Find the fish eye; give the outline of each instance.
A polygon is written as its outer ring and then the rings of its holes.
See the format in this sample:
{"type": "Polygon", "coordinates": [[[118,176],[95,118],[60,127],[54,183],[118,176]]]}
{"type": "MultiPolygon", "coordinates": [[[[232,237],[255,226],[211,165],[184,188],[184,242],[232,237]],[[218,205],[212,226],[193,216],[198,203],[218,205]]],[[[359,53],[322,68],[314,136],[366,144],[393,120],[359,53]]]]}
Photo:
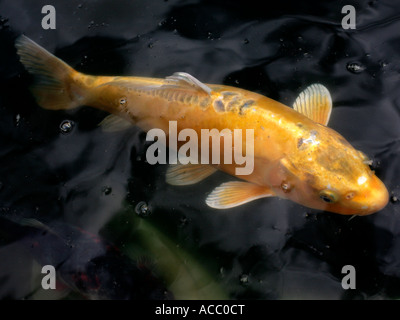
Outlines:
{"type": "Polygon", "coordinates": [[[321,200],[322,200],[327,203],[335,203],[337,201],[337,197],[336,194],[329,190],[322,190],[319,195],[321,200]]]}
{"type": "Polygon", "coordinates": [[[291,191],[292,187],[290,183],[288,182],[283,181],[281,185],[281,190],[282,188],[283,192],[287,193],[291,191]]]}
{"type": "Polygon", "coordinates": [[[349,200],[353,199],[355,195],[355,193],[354,192],[350,192],[346,194],[346,199],[349,200]]]}

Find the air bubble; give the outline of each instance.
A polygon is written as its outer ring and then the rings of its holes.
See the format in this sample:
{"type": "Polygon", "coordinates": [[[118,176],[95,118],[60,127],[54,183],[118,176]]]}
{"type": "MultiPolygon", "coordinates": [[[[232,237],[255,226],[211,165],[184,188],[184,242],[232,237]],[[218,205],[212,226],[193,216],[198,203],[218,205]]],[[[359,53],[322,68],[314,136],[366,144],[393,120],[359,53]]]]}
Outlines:
{"type": "Polygon", "coordinates": [[[249,283],[249,276],[247,274],[243,274],[240,276],[240,280],[241,284],[245,284],[244,285],[249,283]]]}
{"type": "Polygon", "coordinates": [[[149,216],[151,213],[149,208],[146,202],[142,201],[138,203],[135,208],[135,211],[137,215],[144,218],[149,216]]]}
{"type": "Polygon", "coordinates": [[[182,217],[180,220],[180,225],[178,226],[182,227],[185,227],[188,223],[188,219],[186,217],[182,217]]]}
{"type": "Polygon", "coordinates": [[[399,202],[400,199],[399,198],[398,194],[392,192],[392,194],[390,198],[390,200],[392,203],[396,203],[399,202]]]}
{"type": "Polygon", "coordinates": [[[17,114],[15,118],[15,124],[18,128],[20,121],[21,117],[20,114],[17,114]]]}
{"type": "Polygon", "coordinates": [[[73,121],[69,120],[63,120],[60,125],[59,127],[62,134],[67,134],[71,132],[73,128],[74,124],[73,121]]]}
{"type": "Polygon", "coordinates": [[[112,188],[108,186],[104,186],[102,189],[102,193],[105,195],[107,195],[111,194],[112,190],[112,188]]]}
{"type": "Polygon", "coordinates": [[[389,62],[383,61],[382,62],[381,60],[380,65],[382,69],[387,67],[388,63],[389,62]]]}
{"type": "Polygon", "coordinates": [[[346,68],[348,71],[353,73],[356,74],[363,72],[366,68],[365,66],[358,62],[351,62],[346,65],[346,68]]]}
{"type": "Polygon", "coordinates": [[[7,23],[9,19],[5,18],[1,18],[0,16],[0,30],[7,28],[9,27],[5,24],[7,23]]]}

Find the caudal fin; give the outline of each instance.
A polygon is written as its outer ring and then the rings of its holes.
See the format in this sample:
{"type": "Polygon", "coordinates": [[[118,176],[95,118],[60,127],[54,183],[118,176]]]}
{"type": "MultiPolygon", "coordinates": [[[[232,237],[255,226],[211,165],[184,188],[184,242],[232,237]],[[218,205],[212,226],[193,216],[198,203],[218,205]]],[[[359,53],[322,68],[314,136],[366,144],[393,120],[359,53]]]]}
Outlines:
{"type": "Polygon", "coordinates": [[[40,106],[46,109],[57,110],[74,108],[84,103],[83,98],[83,89],[74,80],[73,75],[78,73],[75,70],[27,37],[22,34],[16,41],[15,45],[21,62],[25,67],[34,77],[34,82],[30,89],[40,106]]]}

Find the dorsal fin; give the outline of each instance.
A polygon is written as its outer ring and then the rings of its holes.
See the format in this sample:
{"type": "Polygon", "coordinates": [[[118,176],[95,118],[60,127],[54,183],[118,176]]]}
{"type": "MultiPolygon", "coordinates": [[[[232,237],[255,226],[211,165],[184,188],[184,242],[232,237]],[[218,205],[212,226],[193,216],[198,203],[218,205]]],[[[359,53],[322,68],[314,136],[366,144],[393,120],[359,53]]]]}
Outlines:
{"type": "Polygon", "coordinates": [[[206,94],[210,95],[210,94],[212,90],[206,85],[191,75],[187,73],[183,72],[177,72],[170,76],[166,77],[165,82],[165,84],[161,87],[166,87],[170,86],[177,87],[187,87],[205,92],[206,94]]]}
{"type": "Polygon", "coordinates": [[[327,88],[320,84],[312,84],[299,94],[293,105],[294,109],[299,112],[316,122],[322,124],[326,126],[329,121],[332,108],[332,102],[330,94],[327,88]]]}

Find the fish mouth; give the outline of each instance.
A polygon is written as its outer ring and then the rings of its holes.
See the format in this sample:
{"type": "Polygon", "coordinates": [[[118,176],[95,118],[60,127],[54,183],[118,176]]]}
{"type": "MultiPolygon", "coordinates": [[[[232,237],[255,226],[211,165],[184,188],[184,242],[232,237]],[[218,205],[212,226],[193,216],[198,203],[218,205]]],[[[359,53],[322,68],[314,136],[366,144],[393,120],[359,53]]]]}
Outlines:
{"type": "Polygon", "coordinates": [[[354,214],[361,215],[369,215],[377,212],[383,209],[387,204],[389,200],[389,193],[386,187],[381,180],[374,175],[369,182],[365,189],[362,196],[356,197],[360,199],[358,202],[355,198],[355,203],[359,210],[359,212],[354,214]]]}
{"type": "Polygon", "coordinates": [[[387,204],[389,200],[389,193],[386,187],[380,179],[373,175],[364,185],[362,190],[358,191],[356,196],[352,200],[348,202],[341,202],[337,203],[327,206],[324,210],[336,213],[343,215],[353,215],[364,216],[372,214],[384,209],[387,204]]]}

